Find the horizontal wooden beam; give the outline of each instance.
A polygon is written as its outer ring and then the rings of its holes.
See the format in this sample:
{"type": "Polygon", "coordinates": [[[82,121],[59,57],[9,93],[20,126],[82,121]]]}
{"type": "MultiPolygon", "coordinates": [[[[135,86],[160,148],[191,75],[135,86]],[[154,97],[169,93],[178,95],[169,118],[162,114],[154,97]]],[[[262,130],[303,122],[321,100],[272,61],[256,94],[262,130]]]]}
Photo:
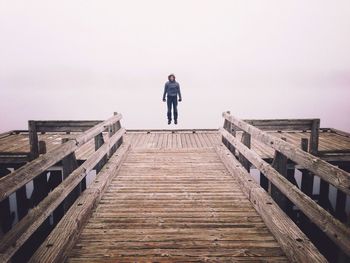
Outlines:
{"type": "Polygon", "coordinates": [[[91,184],[80,196],[42,244],[41,245],[31,258],[29,262],[37,263],[42,262],[44,263],[49,262],[65,262],[67,256],[69,252],[74,245],[83,227],[91,215],[93,210],[97,205],[106,189],[112,180],[116,176],[122,162],[126,156],[130,148],[130,144],[123,143],[120,147],[112,156],[91,184]]]}
{"type": "Polygon", "coordinates": [[[245,119],[244,121],[249,124],[259,128],[262,130],[268,130],[272,131],[273,130],[279,131],[288,130],[311,130],[313,121],[316,120],[320,120],[318,119],[245,119]]]}
{"type": "Polygon", "coordinates": [[[36,120],[34,121],[36,128],[37,132],[83,132],[92,127],[104,121],[99,120],[89,120],[85,121],[79,120],[81,121],[71,120],[36,120]]]}
{"type": "Polygon", "coordinates": [[[286,157],[307,169],[342,191],[350,196],[350,174],[347,172],[337,167],[332,165],[321,159],[315,156],[303,151],[299,148],[279,138],[257,128],[225,112],[223,114],[224,118],[243,130],[250,134],[251,134],[252,138],[269,146],[285,155],[286,157]]]}
{"type": "Polygon", "coordinates": [[[37,206],[29,211],[27,215],[23,218],[8,232],[5,235],[0,241],[0,262],[9,262],[14,254],[48,217],[76,187],[81,181],[97,164],[121,138],[126,130],[122,128],[116,133],[94,153],[80,166],[69,175],[62,183],[49,193],[47,197],[40,202],[37,206]]]}
{"type": "Polygon", "coordinates": [[[29,161],[30,157],[28,152],[1,152],[0,155],[0,164],[20,163],[24,163],[29,161]]]}
{"type": "Polygon", "coordinates": [[[291,262],[303,262],[307,259],[312,259],[313,262],[328,262],[313,244],[295,224],[279,207],[272,198],[268,195],[266,191],[255,182],[254,179],[223,144],[217,146],[216,151],[226,167],[238,182],[242,190],[253,206],[261,216],[267,226],[272,233],[291,262]],[[302,244],[303,249],[299,249],[302,244]]]}
{"type": "Polygon", "coordinates": [[[71,140],[48,152],[48,153],[42,155],[6,176],[0,179],[0,201],[1,201],[8,197],[12,193],[24,185],[29,182],[52,166],[77,149],[88,141],[94,138],[98,134],[102,132],[108,128],[108,126],[117,122],[122,118],[122,114],[118,114],[99,124],[91,128],[83,133],[78,135],[74,140],[71,140]]]}
{"type": "Polygon", "coordinates": [[[170,132],[168,133],[176,132],[174,133],[181,132],[216,132],[219,130],[215,129],[127,129],[127,134],[128,132],[133,133],[141,132],[139,133],[156,132],[170,132]]]}
{"type": "Polygon", "coordinates": [[[272,184],[276,187],[291,201],[314,223],[331,239],[348,255],[350,255],[350,228],[346,226],[321,207],[313,200],[305,194],[297,187],[288,181],[288,179],[279,174],[271,165],[267,163],[255,152],[249,149],[233,136],[224,129],[220,128],[221,135],[230,143],[243,155],[261,172],[267,177],[272,184]]]}
{"type": "Polygon", "coordinates": [[[330,128],[331,132],[341,135],[346,137],[350,137],[350,133],[348,132],[333,128],[330,128]]]}

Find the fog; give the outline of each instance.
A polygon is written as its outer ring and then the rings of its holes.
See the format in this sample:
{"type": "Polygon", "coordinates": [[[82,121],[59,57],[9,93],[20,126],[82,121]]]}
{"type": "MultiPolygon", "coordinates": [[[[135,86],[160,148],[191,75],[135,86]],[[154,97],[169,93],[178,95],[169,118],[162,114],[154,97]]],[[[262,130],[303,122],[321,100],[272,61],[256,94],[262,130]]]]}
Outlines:
{"type": "Polygon", "coordinates": [[[27,119],[106,119],[115,111],[123,113],[123,125],[127,128],[174,128],[174,124],[168,127],[166,119],[166,105],[162,100],[163,89],[169,73],[174,73],[180,85],[183,99],[179,104],[179,123],[176,128],[216,128],[223,124],[221,113],[226,110],[241,118],[321,118],[321,127],[332,127],[350,131],[350,0],[310,0],[306,1],[250,0],[230,0],[124,1],[85,1],[64,0],[56,1],[0,0],[0,131],[27,128],[27,119]]]}

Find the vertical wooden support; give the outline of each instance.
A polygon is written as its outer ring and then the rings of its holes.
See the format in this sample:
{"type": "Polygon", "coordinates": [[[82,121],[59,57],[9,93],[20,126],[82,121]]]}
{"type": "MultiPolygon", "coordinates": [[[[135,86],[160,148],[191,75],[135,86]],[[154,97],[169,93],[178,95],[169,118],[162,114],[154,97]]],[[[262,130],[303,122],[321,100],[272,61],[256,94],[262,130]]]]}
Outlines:
{"type": "MultiPolygon", "coordinates": [[[[243,132],[241,140],[242,143],[249,148],[251,148],[251,135],[249,133],[245,132],[243,132]]],[[[239,160],[243,167],[249,172],[250,170],[250,163],[240,152],[239,156],[239,160]]]]}
{"type": "MultiPolygon", "coordinates": [[[[97,151],[104,143],[103,134],[101,133],[97,135],[96,135],[94,139],[95,141],[95,151],[97,151]]],[[[105,155],[98,163],[95,167],[94,169],[96,170],[96,174],[99,173],[102,168],[107,161],[107,155],[105,155]]]]}
{"type": "MultiPolygon", "coordinates": [[[[229,120],[228,122],[225,118],[224,121],[223,128],[228,131],[231,132],[228,130],[229,120]]],[[[229,144],[227,140],[222,136],[222,142],[229,150],[229,144]]],[[[227,114],[230,114],[230,111],[226,111],[227,114]]]]}
{"type": "MultiPolygon", "coordinates": [[[[339,190],[337,190],[336,204],[335,211],[335,216],[341,221],[345,223],[347,222],[348,218],[347,219],[346,208],[346,194],[343,192],[339,190]]],[[[343,165],[338,167],[348,172],[350,172],[350,165],[343,165]]]]}
{"type": "MultiPolygon", "coordinates": [[[[120,121],[116,122],[114,125],[115,125],[115,129],[114,132],[116,132],[121,128],[121,124],[120,121]]],[[[114,151],[123,143],[123,137],[121,137],[119,141],[118,139],[117,145],[113,147],[115,148],[114,151]]],[[[114,112],[114,115],[118,115],[118,112],[114,112]]]]}
{"type": "Polygon", "coordinates": [[[332,210],[330,205],[329,196],[329,183],[321,179],[320,182],[319,200],[319,204],[324,208],[329,211],[331,211],[332,210]]]}
{"type": "MultiPolygon", "coordinates": [[[[50,171],[50,174],[48,182],[49,187],[50,191],[51,191],[57,187],[62,181],[62,171],[58,170],[53,170],[55,171],[50,171]]],[[[53,225],[56,225],[63,216],[64,214],[64,206],[65,205],[61,204],[54,210],[53,215],[53,225]]]]}
{"type": "Polygon", "coordinates": [[[259,171],[260,177],[260,186],[266,191],[270,190],[269,189],[269,182],[267,178],[260,172],[259,171]]]}
{"type": "MultiPolygon", "coordinates": [[[[224,121],[223,127],[226,131],[227,130],[228,122],[225,118],[224,121]]],[[[222,136],[222,142],[228,149],[228,144],[226,139],[222,136]]]]}
{"type": "MultiPolygon", "coordinates": [[[[16,198],[16,203],[17,211],[18,221],[22,219],[27,213],[30,207],[30,203],[28,197],[27,199],[26,190],[26,185],[25,185],[21,187],[15,192],[16,198]]],[[[13,167],[15,170],[20,168],[23,165],[13,165],[13,167]]]]}
{"type": "Polygon", "coordinates": [[[309,153],[314,155],[318,155],[319,134],[320,122],[320,120],[318,119],[314,119],[312,123],[310,139],[309,152],[309,153]]]}
{"type": "MultiPolygon", "coordinates": [[[[228,120],[227,125],[227,131],[235,137],[236,137],[236,132],[234,128],[234,125],[230,122],[228,120]]],[[[235,148],[232,144],[228,143],[228,148],[231,153],[235,156],[236,156],[236,152],[235,148]]]]}
{"type": "MultiPolygon", "coordinates": [[[[301,190],[310,197],[312,197],[313,187],[313,176],[309,171],[305,169],[301,169],[302,176],[301,183],[301,190]]],[[[308,147],[308,139],[306,138],[302,138],[301,141],[301,148],[303,151],[307,151],[308,147]]]]}
{"type": "MultiPolygon", "coordinates": [[[[115,134],[114,125],[109,125],[108,128],[108,137],[110,138],[115,134]]],[[[116,150],[114,146],[109,150],[108,157],[108,159],[114,154],[115,150],[116,150]]]]}
{"type": "Polygon", "coordinates": [[[29,199],[27,198],[26,191],[26,186],[23,186],[16,191],[16,200],[17,210],[18,220],[21,220],[27,213],[29,209],[30,205],[29,199]]]}
{"type": "MultiPolygon", "coordinates": [[[[15,214],[10,212],[10,205],[9,198],[7,198],[0,202],[0,238],[7,232],[11,229],[12,224],[15,217],[15,214]]],[[[7,168],[3,167],[0,167],[0,178],[5,176],[9,174],[10,172],[7,168]]]]}
{"type": "MultiPolygon", "coordinates": [[[[31,207],[35,206],[48,195],[49,191],[49,189],[47,179],[47,172],[45,172],[33,179],[33,190],[32,195],[30,199],[31,207]]],[[[38,145],[39,153],[40,154],[45,154],[46,152],[46,145],[45,141],[39,141],[38,145]]]]}
{"type": "MultiPolygon", "coordinates": [[[[230,132],[235,138],[236,136],[236,131],[235,127],[232,123],[228,123],[230,124],[229,126],[230,132]]],[[[235,147],[231,144],[228,145],[230,145],[230,149],[229,149],[231,153],[235,156],[236,156],[236,151],[235,147]]]]}
{"type": "Polygon", "coordinates": [[[29,121],[28,122],[28,129],[29,137],[30,151],[30,155],[31,161],[39,156],[39,145],[38,138],[35,121],[31,120],[29,121]]]}
{"type": "MultiPolygon", "coordinates": [[[[302,174],[301,181],[301,191],[307,195],[312,198],[313,196],[313,184],[314,176],[308,170],[304,169],[300,169],[300,170],[302,174]]],[[[308,217],[304,216],[306,215],[300,211],[300,223],[302,228],[305,233],[309,236],[314,228],[311,222],[308,217]]],[[[309,142],[308,138],[302,138],[301,141],[301,149],[306,152],[308,151],[308,146],[309,142]]]]}
{"type": "MultiPolygon", "coordinates": [[[[63,179],[64,179],[69,176],[70,173],[75,170],[78,166],[77,161],[74,152],[62,159],[63,175],[63,179]]],[[[67,197],[64,203],[64,211],[66,212],[74,202],[79,195],[80,195],[81,189],[80,185],[78,185],[67,197]]],[[[64,143],[68,141],[70,139],[66,138],[62,138],[62,143],[64,143]]]]}
{"type": "MultiPolygon", "coordinates": [[[[272,184],[270,182],[269,187],[269,191],[272,197],[280,207],[283,211],[287,213],[287,215],[291,216],[292,208],[292,204],[286,196],[276,187],[272,184]]],[[[272,165],[276,171],[277,171],[283,176],[287,178],[287,164],[288,160],[286,156],[281,153],[277,151],[275,151],[275,153],[272,165]]],[[[285,138],[281,138],[281,139],[286,141],[286,139],[285,138]]]]}

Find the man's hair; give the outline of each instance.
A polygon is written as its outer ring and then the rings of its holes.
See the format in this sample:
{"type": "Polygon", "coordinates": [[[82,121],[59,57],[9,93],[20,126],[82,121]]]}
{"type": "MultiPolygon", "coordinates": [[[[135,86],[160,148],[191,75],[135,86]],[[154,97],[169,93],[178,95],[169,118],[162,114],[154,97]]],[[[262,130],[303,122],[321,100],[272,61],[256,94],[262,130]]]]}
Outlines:
{"type": "Polygon", "coordinates": [[[175,80],[175,75],[173,73],[168,76],[168,80],[170,80],[170,77],[173,76],[175,80]]]}

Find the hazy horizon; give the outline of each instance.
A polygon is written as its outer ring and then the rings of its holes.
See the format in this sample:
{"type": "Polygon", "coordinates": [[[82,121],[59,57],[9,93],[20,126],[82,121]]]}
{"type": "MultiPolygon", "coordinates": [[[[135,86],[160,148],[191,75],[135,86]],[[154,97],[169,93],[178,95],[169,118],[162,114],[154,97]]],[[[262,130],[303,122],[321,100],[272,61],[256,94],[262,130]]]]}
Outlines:
{"type": "Polygon", "coordinates": [[[2,39],[0,51],[0,90],[1,104],[0,131],[27,128],[28,119],[106,119],[116,111],[123,113],[123,126],[130,129],[171,128],[217,128],[223,124],[221,113],[229,109],[238,118],[321,118],[321,127],[331,127],[350,131],[350,50],[350,0],[329,1],[323,0],[296,1],[259,0],[243,1],[154,0],[148,1],[32,1],[0,0],[0,35],[2,39]],[[179,104],[179,126],[167,125],[165,104],[162,100],[163,89],[169,73],[175,73],[184,99],[179,104]]]}

